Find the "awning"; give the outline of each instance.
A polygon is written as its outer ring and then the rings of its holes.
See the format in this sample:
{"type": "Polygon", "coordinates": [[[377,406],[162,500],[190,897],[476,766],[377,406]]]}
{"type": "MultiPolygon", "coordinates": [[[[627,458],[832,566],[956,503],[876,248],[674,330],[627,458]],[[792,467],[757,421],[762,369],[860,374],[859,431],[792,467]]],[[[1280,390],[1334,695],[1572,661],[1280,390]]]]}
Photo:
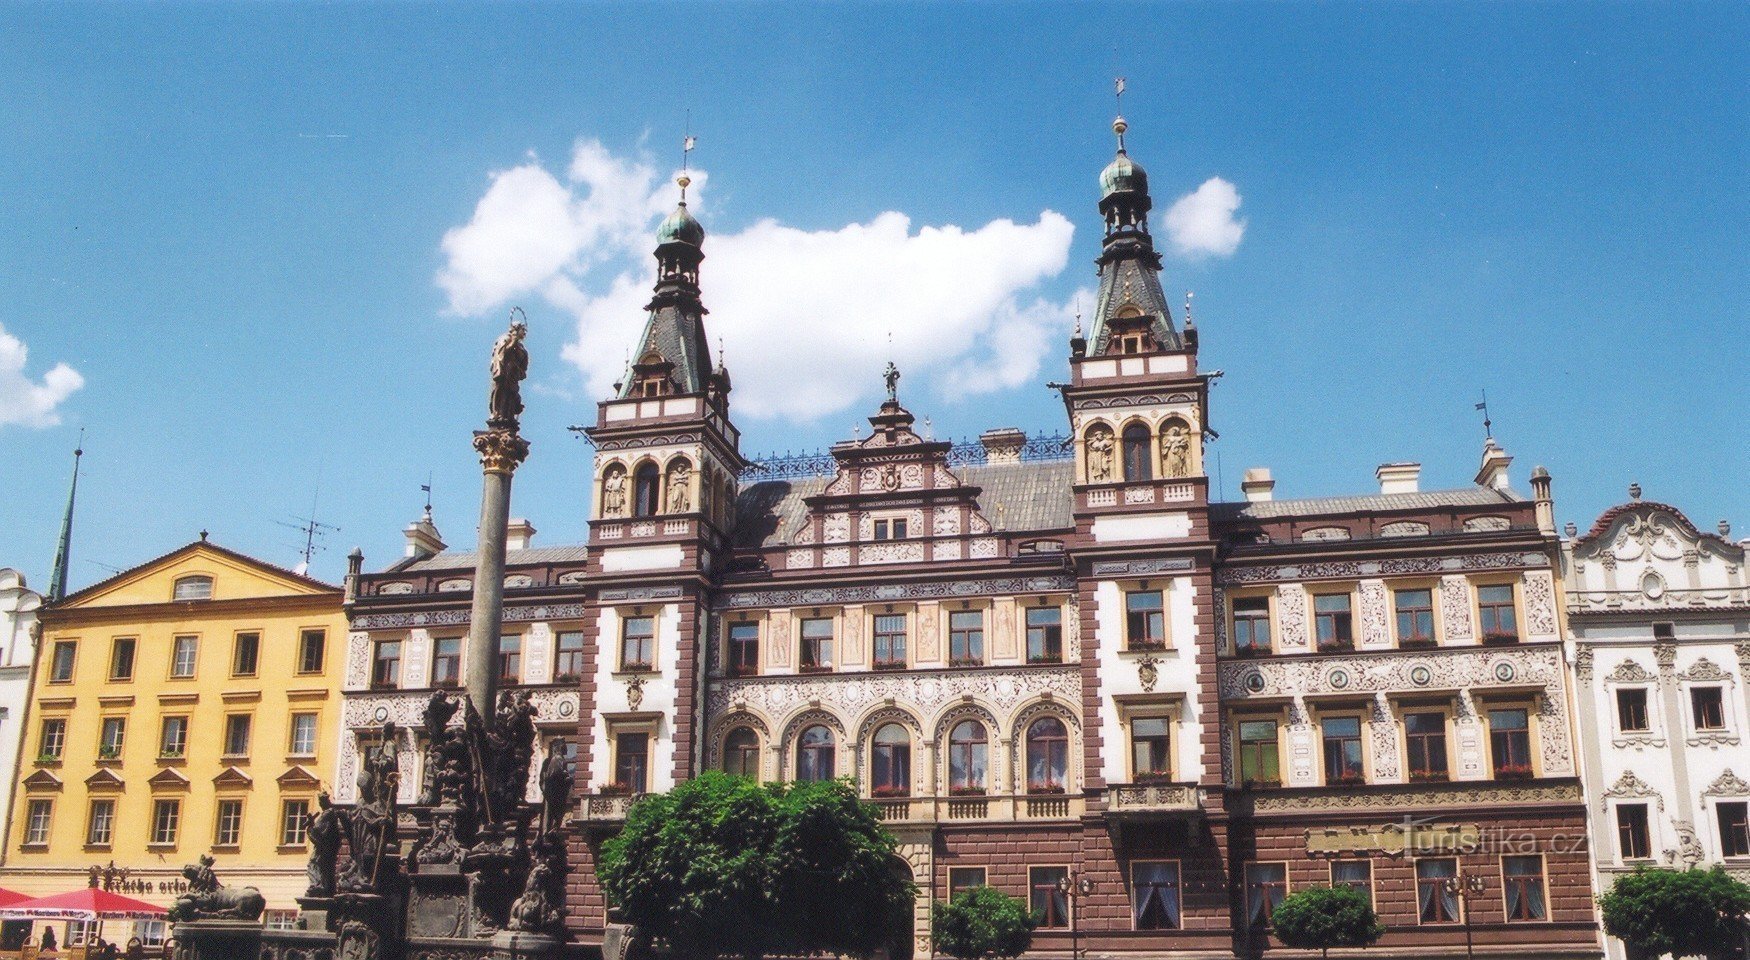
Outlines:
{"type": "Polygon", "coordinates": [[[89,887],[65,893],[0,906],[0,918],[11,919],[89,920],[110,919],[161,919],[167,914],[166,908],[101,889],[89,887]]]}
{"type": "Polygon", "coordinates": [[[2,888],[0,888],[0,907],[5,907],[25,901],[29,899],[26,895],[2,888]]]}

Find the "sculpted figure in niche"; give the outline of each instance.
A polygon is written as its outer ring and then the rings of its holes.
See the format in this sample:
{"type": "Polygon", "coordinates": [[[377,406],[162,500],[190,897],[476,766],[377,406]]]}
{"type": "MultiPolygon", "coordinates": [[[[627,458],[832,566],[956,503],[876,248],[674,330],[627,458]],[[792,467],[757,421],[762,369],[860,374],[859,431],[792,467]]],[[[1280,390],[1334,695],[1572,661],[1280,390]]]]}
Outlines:
{"type": "Polygon", "coordinates": [[[1099,425],[1089,432],[1086,442],[1086,453],[1088,480],[1095,483],[1111,482],[1114,478],[1114,439],[1110,429],[1099,425]]]}
{"type": "Polygon", "coordinates": [[[625,515],[627,499],[627,479],[624,469],[616,465],[607,470],[603,477],[602,512],[603,517],[617,517],[625,515]]]}
{"type": "Polygon", "coordinates": [[[1183,423],[1175,420],[1170,422],[1162,435],[1162,475],[1171,479],[1191,476],[1191,437],[1189,431],[1183,423]]]}
{"type": "Polygon", "coordinates": [[[670,468],[667,487],[667,513],[685,513],[690,507],[690,466],[683,460],[670,468]]]}

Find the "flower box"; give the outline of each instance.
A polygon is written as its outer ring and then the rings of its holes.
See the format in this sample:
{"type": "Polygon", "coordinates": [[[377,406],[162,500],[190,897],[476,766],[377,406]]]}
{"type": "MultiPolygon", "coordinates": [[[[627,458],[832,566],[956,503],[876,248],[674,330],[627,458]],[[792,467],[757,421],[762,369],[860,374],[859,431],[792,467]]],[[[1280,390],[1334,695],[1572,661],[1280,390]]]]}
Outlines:
{"type": "Polygon", "coordinates": [[[1533,769],[1528,766],[1514,765],[1510,766],[1500,766],[1496,768],[1495,775],[1497,779],[1510,780],[1525,780],[1533,778],[1533,769]]]}
{"type": "Polygon", "coordinates": [[[1351,640],[1340,640],[1336,641],[1319,642],[1317,645],[1317,651],[1321,653],[1336,652],[1346,652],[1355,650],[1355,643],[1351,640]]]}
{"type": "Polygon", "coordinates": [[[1449,773],[1442,771],[1431,771],[1427,772],[1411,772],[1409,780],[1413,783],[1440,783],[1449,781],[1449,773]]]}
{"type": "Polygon", "coordinates": [[[902,660],[883,660],[872,663],[872,669],[885,671],[902,670],[906,668],[906,663],[902,660]]]}
{"type": "Polygon", "coordinates": [[[1437,640],[1432,637],[1411,637],[1400,639],[1398,645],[1400,649],[1430,649],[1438,646],[1437,640]]]}
{"type": "Polygon", "coordinates": [[[629,796],[634,792],[629,784],[618,782],[614,782],[602,786],[598,791],[598,796],[607,796],[612,797],[625,796],[629,796]]]}
{"type": "Polygon", "coordinates": [[[1351,774],[1327,779],[1327,786],[1357,786],[1365,783],[1365,779],[1364,775],[1358,774],[1351,774]]]}
{"type": "Polygon", "coordinates": [[[962,786],[951,786],[949,790],[950,797],[983,797],[987,795],[987,788],[983,786],[960,785],[962,786]]]}
{"type": "Polygon", "coordinates": [[[1255,658],[1269,655],[1271,652],[1271,648],[1254,645],[1243,645],[1235,647],[1235,656],[1241,658],[1255,658]]]}
{"type": "Polygon", "coordinates": [[[1519,636],[1515,633],[1485,633],[1482,638],[1483,645],[1509,645],[1519,643],[1519,636]]]}
{"type": "Polygon", "coordinates": [[[1170,782],[1172,779],[1170,771],[1161,770],[1155,771],[1138,772],[1135,779],[1137,783],[1146,784],[1154,784],[1170,782]]]}
{"type": "Polygon", "coordinates": [[[558,684],[575,684],[581,681],[583,675],[576,673],[561,673],[553,677],[552,682],[558,684]]]}
{"type": "Polygon", "coordinates": [[[1243,781],[1242,788],[1250,790],[1257,789],[1273,789],[1280,788],[1281,784],[1280,780],[1260,780],[1255,779],[1243,781]]]}
{"type": "Polygon", "coordinates": [[[1042,657],[1029,657],[1026,662],[1030,665],[1059,664],[1063,662],[1062,656],[1044,656],[1042,657]]]}
{"type": "Polygon", "coordinates": [[[872,789],[871,793],[873,797],[880,799],[908,798],[910,794],[909,788],[902,786],[877,786],[872,789]]]}
{"type": "Polygon", "coordinates": [[[833,667],[829,664],[804,664],[799,667],[800,672],[806,674],[822,674],[832,672],[833,667]]]}
{"type": "Polygon", "coordinates": [[[1143,639],[1132,639],[1127,644],[1127,650],[1137,652],[1149,651],[1156,652],[1167,650],[1165,640],[1143,639]]]}
{"type": "Polygon", "coordinates": [[[1036,796],[1041,795],[1063,795],[1066,789],[1061,785],[1044,785],[1030,784],[1028,788],[1028,794],[1036,796]]]}
{"type": "Polygon", "coordinates": [[[985,665],[981,658],[962,657],[950,658],[949,663],[950,667],[980,667],[985,665]]]}

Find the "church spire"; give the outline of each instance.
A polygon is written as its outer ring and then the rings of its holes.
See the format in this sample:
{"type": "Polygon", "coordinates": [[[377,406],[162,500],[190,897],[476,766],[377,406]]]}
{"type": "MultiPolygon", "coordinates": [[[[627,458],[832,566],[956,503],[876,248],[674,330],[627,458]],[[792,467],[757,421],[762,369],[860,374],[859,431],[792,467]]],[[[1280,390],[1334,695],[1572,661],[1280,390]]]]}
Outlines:
{"type": "Polygon", "coordinates": [[[1106,226],[1099,259],[1099,291],[1087,348],[1090,355],[1185,350],[1186,344],[1175,327],[1158,277],[1163,264],[1154,246],[1147,219],[1152,206],[1146,170],[1128,155],[1126,140],[1129,122],[1120,114],[1111,125],[1117,141],[1116,155],[1100,175],[1101,198],[1098,205],[1106,226]]]}
{"type": "MultiPolygon", "coordinates": [[[[655,255],[659,270],[651,301],[647,304],[648,316],[631,376],[620,386],[620,398],[707,392],[720,380],[713,369],[703,323],[706,311],[700,295],[699,276],[705,230],[688,208],[686,191],[693,181],[684,168],[676,180],[681,192],[677,207],[658,227],[655,255]]],[[[692,149],[693,137],[686,138],[686,151],[692,149]]]]}
{"type": "Polygon", "coordinates": [[[83,452],[81,430],[80,441],[74,452],[75,459],[69,493],[46,599],[52,603],[61,600],[65,596],[70,560],[70,547],[79,467],[83,452]]]}

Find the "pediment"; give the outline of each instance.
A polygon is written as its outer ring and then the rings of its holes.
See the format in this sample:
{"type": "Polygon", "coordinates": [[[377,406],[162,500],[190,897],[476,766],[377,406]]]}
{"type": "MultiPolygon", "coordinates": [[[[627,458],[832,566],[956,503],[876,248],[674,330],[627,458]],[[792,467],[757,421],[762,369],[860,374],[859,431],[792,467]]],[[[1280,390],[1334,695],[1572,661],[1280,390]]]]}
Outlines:
{"type": "Polygon", "coordinates": [[[294,765],[279,776],[276,781],[281,788],[294,787],[307,787],[314,788],[320,786],[320,780],[303,767],[294,765]]]}
{"type": "Polygon", "coordinates": [[[339,588],[201,539],[68,596],[60,605],[65,608],[103,607],[172,602],[175,581],[191,574],[214,578],[213,600],[230,600],[260,597],[308,596],[339,593],[339,588]]]}
{"type": "Polygon", "coordinates": [[[106,768],[100,768],[90,776],[86,778],[84,782],[88,790],[123,790],[126,785],[125,781],[110,769],[106,768]]]}
{"type": "Polygon", "coordinates": [[[22,781],[27,790],[44,791],[52,790],[57,791],[61,789],[63,785],[61,780],[44,768],[33,773],[22,781]]]}
{"type": "Polygon", "coordinates": [[[148,782],[151,788],[155,790],[187,789],[190,783],[187,777],[172,768],[166,768],[150,778],[148,782]]]}
{"type": "Polygon", "coordinates": [[[213,778],[214,785],[219,788],[248,789],[253,785],[253,780],[245,772],[234,766],[226,768],[213,778]]]}

